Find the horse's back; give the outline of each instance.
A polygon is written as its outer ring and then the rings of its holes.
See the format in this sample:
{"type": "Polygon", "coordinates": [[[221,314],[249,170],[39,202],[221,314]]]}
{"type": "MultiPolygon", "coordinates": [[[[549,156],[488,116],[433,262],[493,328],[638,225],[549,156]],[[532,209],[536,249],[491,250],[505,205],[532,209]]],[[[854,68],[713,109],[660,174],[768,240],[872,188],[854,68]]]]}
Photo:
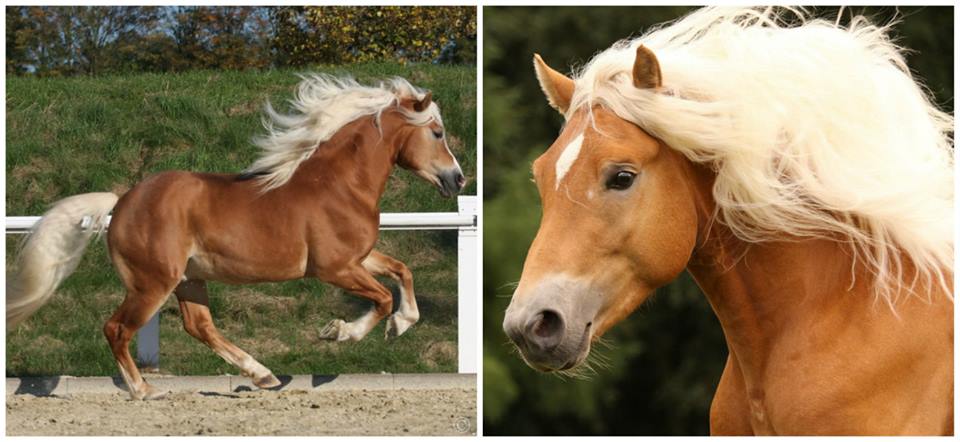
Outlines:
{"type": "Polygon", "coordinates": [[[257,199],[257,194],[253,182],[238,180],[236,175],[207,173],[199,173],[184,171],[166,171],[151,175],[136,185],[120,198],[114,210],[112,224],[126,231],[134,231],[141,230],[162,219],[163,224],[172,227],[188,224],[191,218],[221,209],[223,205],[241,206],[257,199]]]}
{"type": "Polygon", "coordinates": [[[137,184],[121,197],[114,209],[108,238],[110,243],[123,239],[141,243],[150,239],[145,237],[129,236],[136,233],[152,230],[154,224],[162,224],[171,230],[186,222],[185,218],[191,205],[203,195],[206,186],[205,181],[198,174],[182,171],[168,171],[152,175],[137,184]]]}
{"type": "Polygon", "coordinates": [[[112,256],[121,274],[126,266],[138,272],[160,270],[158,277],[165,280],[186,278],[241,282],[274,281],[303,277],[306,251],[302,233],[303,215],[272,196],[260,194],[254,180],[243,180],[234,175],[171,171],[152,175],[125,194],[117,205],[108,238],[112,256]]]}

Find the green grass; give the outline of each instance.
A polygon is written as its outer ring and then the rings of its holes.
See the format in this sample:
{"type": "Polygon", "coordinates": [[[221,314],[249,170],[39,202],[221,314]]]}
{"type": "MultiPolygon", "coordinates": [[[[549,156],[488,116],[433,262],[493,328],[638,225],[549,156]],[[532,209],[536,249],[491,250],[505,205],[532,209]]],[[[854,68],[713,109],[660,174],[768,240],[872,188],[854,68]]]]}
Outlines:
{"type": "MultiPolygon", "coordinates": [[[[351,74],[363,82],[397,74],[432,92],[441,107],[451,146],[471,182],[463,194],[476,194],[475,68],[423,65],[367,64],[350,66],[319,66],[308,70],[256,72],[199,72],[57,79],[7,78],[7,215],[38,215],[57,199],[79,193],[98,191],[124,192],[151,173],[174,169],[217,172],[239,172],[255,159],[258,151],[248,140],[261,132],[260,111],[267,98],[282,110],[298,79],[295,73],[308,71],[351,74]]],[[[368,303],[332,286],[310,280],[239,286],[210,283],[211,308],[216,324],[227,337],[278,374],[456,371],[457,307],[456,232],[383,232],[376,248],[404,262],[412,269],[422,320],[398,339],[384,340],[382,323],[359,343],[333,343],[317,339],[318,330],[333,318],[354,319],[370,307],[368,303]]],[[[7,333],[7,376],[52,375],[115,375],[115,365],[100,331],[104,321],[121,302],[124,291],[107,259],[103,242],[91,246],[78,270],[63,284],[52,301],[22,325],[7,333]]],[[[237,374],[237,370],[183,331],[174,296],[161,310],[161,372],[175,374],[237,374]]],[[[441,198],[433,187],[408,172],[397,169],[392,176],[380,205],[383,212],[456,211],[456,200],[441,198]]],[[[7,236],[7,263],[11,262],[19,237],[7,236]]]]}

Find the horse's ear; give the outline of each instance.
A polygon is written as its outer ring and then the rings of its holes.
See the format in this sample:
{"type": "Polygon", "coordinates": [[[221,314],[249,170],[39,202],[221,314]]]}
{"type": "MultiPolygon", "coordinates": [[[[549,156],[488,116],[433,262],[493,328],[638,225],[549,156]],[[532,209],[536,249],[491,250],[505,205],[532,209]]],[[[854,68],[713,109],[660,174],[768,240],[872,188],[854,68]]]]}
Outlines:
{"type": "Polygon", "coordinates": [[[657,58],[652,51],[643,45],[637,47],[635,62],[633,68],[633,83],[635,87],[642,89],[652,89],[662,87],[662,80],[660,66],[657,58]]]}
{"type": "Polygon", "coordinates": [[[534,54],[534,65],[537,78],[543,91],[547,98],[550,105],[562,114],[565,114],[570,105],[575,86],[573,80],[558,72],[549,67],[538,54],[534,54]]]}
{"type": "Polygon", "coordinates": [[[432,92],[427,91],[422,99],[414,103],[413,107],[416,112],[422,112],[428,108],[432,102],[432,92]]]}

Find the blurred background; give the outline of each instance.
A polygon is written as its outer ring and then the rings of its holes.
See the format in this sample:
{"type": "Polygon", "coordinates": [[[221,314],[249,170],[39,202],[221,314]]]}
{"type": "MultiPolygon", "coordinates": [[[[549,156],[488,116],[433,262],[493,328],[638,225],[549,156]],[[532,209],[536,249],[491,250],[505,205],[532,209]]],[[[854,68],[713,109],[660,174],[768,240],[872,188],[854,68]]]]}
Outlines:
{"type": "MultiPolygon", "coordinates": [[[[476,7],[190,7],[19,6],[6,8],[6,214],[12,216],[40,216],[55,200],[79,193],[110,191],[121,195],[150,174],[166,170],[237,173],[257,159],[260,150],[249,141],[263,132],[261,109],[268,100],[281,111],[287,111],[301,72],[351,76],[368,85],[390,76],[403,76],[415,85],[430,90],[442,111],[448,142],[469,181],[463,195],[476,195],[476,7]]],[[[211,310],[218,327],[227,337],[278,374],[457,372],[457,231],[382,231],[376,248],[406,263],[413,273],[422,320],[399,339],[384,340],[381,324],[365,340],[345,345],[318,340],[318,330],[334,318],[356,318],[369,308],[369,302],[312,279],[240,286],[210,283],[211,310]]],[[[91,246],[76,273],[66,280],[50,303],[6,335],[6,376],[117,375],[116,367],[100,328],[125,296],[102,242],[91,246]]],[[[237,370],[184,331],[174,296],[161,309],[160,371],[169,374],[237,374],[237,370]]],[[[429,183],[397,167],[379,204],[383,212],[457,212],[457,200],[442,198],[429,183]]],[[[7,264],[11,263],[22,237],[7,234],[7,264]]]]}
{"type": "MultiPolygon", "coordinates": [[[[708,410],[727,355],[722,331],[704,296],[686,273],[673,283],[661,289],[626,320],[606,334],[611,348],[595,348],[609,358],[609,366],[587,381],[537,373],[522,362],[501,330],[503,314],[520,274],[527,249],[536,232],[540,216],[539,199],[529,171],[532,161],[554,141],[564,118],[547,105],[535,77],[531,61],[533,53],[539,53],[550,66],[566,74],[618,40],[645,32],[650,26],[679,18],[689,7],[485,7],[484,12],[484,285],[484,434],[489,435],[705,435],[709,432],[708,410]]],[[[883,24],[899,13],[902,23],[894,28],[900,44],[908,49],[907,62],[947,111],[953,111],[953,7],[855,7],[843,9],[845,18],[852,13],[868,15],[883,24]]],[[[810,8],[819,16],[836,18],[838,7],[810,8]]]]}

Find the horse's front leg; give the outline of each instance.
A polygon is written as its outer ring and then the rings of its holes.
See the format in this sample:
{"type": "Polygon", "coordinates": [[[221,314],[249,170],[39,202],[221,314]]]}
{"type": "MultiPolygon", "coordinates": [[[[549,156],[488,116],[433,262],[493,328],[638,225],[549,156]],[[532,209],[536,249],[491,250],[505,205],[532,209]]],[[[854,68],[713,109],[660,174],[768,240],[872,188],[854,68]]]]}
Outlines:
{"type": "Polygon", "coordinates": [[[386,325],[385,333],[386,337],[400,336],[419,319],[419,313],[414,295],[412,274],[405,264],[391,257],[373,250],[361,264],[374,275],[387,276],[395,280],[399,285],[401,294],[399,307],[396,312],[391,315],[386,325]]]}
{"type": "Polygon", "coordinates": [[[355,265],[339,272],[332,278],[327,281],[359,296],[370,300],[375,304],[366,314],[351,322],[346,322],[340,319],[333,320],[319,332],[319,338],[341,341],[351,340],[358,341],[364,337],[375,327],[377,323],[392,312],[393,301],[391,292],[376,280],[363,265],[355,265]]]}
{"type": "Polygon", "coordinates": [[[735,355],[731,353],[728,358],[710,408],[710,433],[714,436],[754,435],[751,423],[751,412],[748,400],[743,376],[737,363],[735,355]]]}

